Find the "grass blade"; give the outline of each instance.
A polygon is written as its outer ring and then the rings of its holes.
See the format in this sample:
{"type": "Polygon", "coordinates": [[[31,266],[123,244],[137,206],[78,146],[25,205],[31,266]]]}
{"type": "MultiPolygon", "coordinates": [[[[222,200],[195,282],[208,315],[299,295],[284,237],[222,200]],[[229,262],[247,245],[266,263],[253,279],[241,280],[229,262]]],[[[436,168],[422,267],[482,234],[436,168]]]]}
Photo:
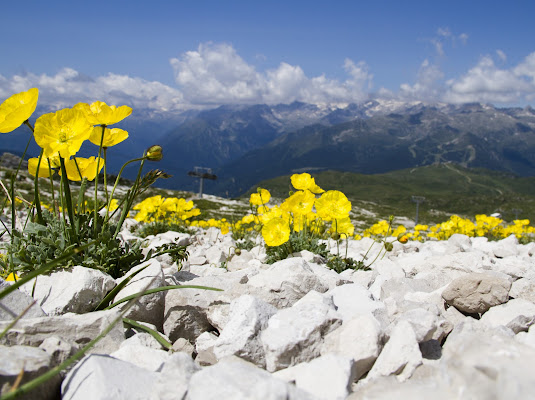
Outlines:
{"type": "MultiPolygon", "coordinates": [[[[166,286],[150,289],[143,292],[142,295],[146,295],[163,291],[175,289],[183,289],[187,288],[207,290],[218,291],[224,291],[221,289],[215,288],[202,286],[190,285],[172,285],[170,286],[166,286]]],[[[105,310],[110,309],[120,304],[130,300],[134,298],[140,297],[139,294],[141,293],[135,293],[137,294],[130,295],[112,304],[105,308],[105,310]]]]}
{"type": "Polygon", "coordinates": [[[132,320],[127,318],[123,318],[123,321],[125,324],[144,331],[148,333],[156,339],[161,345],[169,350],[172,350],[172,344],[161,336],[158,332],[134,320],[132,320]]]}

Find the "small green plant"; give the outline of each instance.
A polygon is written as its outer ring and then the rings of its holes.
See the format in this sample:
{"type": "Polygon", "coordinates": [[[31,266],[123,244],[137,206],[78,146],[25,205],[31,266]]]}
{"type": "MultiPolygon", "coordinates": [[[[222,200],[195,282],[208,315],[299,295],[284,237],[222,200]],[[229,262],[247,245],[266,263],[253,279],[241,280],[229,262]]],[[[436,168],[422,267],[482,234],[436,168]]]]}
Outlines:
{"type": "Polygon", "coordinates": [[[7,260],[0,260],[1,274],[27,274],[41,265],[70,252],[74,248],[88,246],[83,252],[77,253],[65,263],[55,268],[63,268],[78,265],[99,269],[116,278],[121,276],[144,259],[139,244],[131,245],[120,241],[118,235],[138,195],[144,192],[158,179],[168,176],[159,170],[151,171],[142,177],[143,167],[146,161],[158,161],[162,159],[162,147],[152,145],[141,157],[129,161],[121,168],[112,190],[108,192],[106,168],[107,149],[128,138],[128,132],[117,128],[109,129],[108,126],[118,122],[130,115],[132,108],[125,106],[110,106],[98,101],[92,104],[78,103],[74,107],[43,115],[36,120],[35,128],[27,121],[37,105],[38,89],[31,90],[14,95],[0,105],[0,133],[8,133],[23,124],[29,127],[36,142],[42,149],[39,157],[28,160],[28,171],[34,178],[34,201],[26,207],[27,217],[20,228],[17,224],[17,199],[15,185],[21,164],[14,173],[9,174],[10,185],[1,184],[6,197],[3,208],[8,200],[11,204],[11,227],[6,227],[2,233],[11,236],[7,247],[7,260]],[[114,198],[114,194],[124,168],[134,162],[140,162],[137,177],[123,199],[114,198]],[[88,159],[75,156],[86,139],[98,146],[98,156],[88,159]],[[52,202],[48,211],[41,201],[41,186],[47,178],[52,202]],[[88,183],[94,181],[94,194],[90,202],[86,200],[88,183]],[[103,168],[103,198],[99,194],[98,176],[103,168]],[[71,186],[76,186],[80,185],[75,199],[71,186]],[[60,182],[54,182],[53,176],[57,171],[60,176],[60,182]]]}

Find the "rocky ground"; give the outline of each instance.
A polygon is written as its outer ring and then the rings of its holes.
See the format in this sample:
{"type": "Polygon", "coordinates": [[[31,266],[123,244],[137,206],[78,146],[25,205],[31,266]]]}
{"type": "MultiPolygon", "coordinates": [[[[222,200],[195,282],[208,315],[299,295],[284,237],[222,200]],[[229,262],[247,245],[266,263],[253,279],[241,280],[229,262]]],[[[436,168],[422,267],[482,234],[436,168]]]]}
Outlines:
{"type": "MultiPolygon", "coordinates": [[[[326,268],[321,258],[306,251],[271,265],[265,264],[265,252],[261,245],[235,256],[233,239],[213,228],[192,235],[170,232],[146,239],[146,250],[166,242],[189,244],[190,257],[181,270],[167,257],[156,258],[119,293],[118,300],[145,288],[174,284],[209,286],[223,290],[178,289],[144,296],[125,315],[155,328],[174,346],[169,352],[148,333],[118,324],[75,366],[27,396],[32,399],[390,399],[526,399],[535,397],[535,328],[531,327],[535,319],[535,244],[519,245],[514,235],[497,243],[456,234],[445,242],[394,244],[394,250],[373,264],[371,271],[345,271],[340,274],[326,268]]],[[[105,294],[120,281],[94,270],[79,267],[38,278],[34,295],[38,302],[0,341],[0,383],[5,393],[24,367],[23,383],[53,367],[100,333],[120,314],[120,306],[107,311],[90,312],[105,294]]],[[[32,282],[0,301],[0,332],[31,302],[32,282]]],[[[348,256],[361,260],[372,240],[349,241],[348,256]]],[[[138,240],[124,229],[123,240],[138,240]]],[[[378,246],[367,257],[374,259],[378,246]]]]}

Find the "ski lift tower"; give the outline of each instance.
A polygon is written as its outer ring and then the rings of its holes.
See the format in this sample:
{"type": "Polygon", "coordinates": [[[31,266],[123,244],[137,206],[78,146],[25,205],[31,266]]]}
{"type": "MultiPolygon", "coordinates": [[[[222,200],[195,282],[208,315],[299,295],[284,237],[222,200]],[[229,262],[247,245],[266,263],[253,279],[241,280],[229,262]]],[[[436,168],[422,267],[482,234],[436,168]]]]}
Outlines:
{"type": "Polygon", "coordinates": [[[415,225],[419,224],[418,223],[419,211],[419,204],[425,201],[425,197],[421,196],[412,196],[412,201],[416,203],[416,212],[415,225]]]}
{"type": "Polygon", "coordinates": [[[189,171],[188,174],[189,176],[200,179],[199,194],[199,198],[202,198],[203,193],[204,179],[215,180],[217,179],[217,176],[212,173],[212,169],[210,168],[194,166],[194,171],[189,171]]]}

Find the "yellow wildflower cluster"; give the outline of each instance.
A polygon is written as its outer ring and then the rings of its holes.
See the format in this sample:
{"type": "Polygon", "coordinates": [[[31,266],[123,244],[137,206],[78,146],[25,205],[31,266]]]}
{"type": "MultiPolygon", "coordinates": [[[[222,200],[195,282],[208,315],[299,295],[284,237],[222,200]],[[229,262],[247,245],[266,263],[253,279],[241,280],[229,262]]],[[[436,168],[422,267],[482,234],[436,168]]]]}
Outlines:
{"type": "Polygon", "coordinates": [[[441,240],[445,240],[455,233],[464,234],[471,237],[482,236],[499,239],[507,237],[513,234],[518,238],[526,237],[535,233],[535,228],[528,225],[530,221],[526,219],[522,220],[514,220],[512,224],[507,224],[501,219],[496,217],[483,215],[476,215],[474,222],[469,219],[462,218],[456,215],[451,216],[449,220],[440,224],[430,227],[427,236],[441,240]]]}
{"type": "Polygon", "coordinates": [[[179,224],[188,224],[190,218],[200,215],[200,210],[194,206],[193,200],[187,201],[183,198],[165,198],[159,195],[149,197],[134,206],[132,209],[138,211],[134,218],[136,220],[140,222],[151,222],[162,221],[179,224]]]}
{"type": "MultiPolygon", "coordinates": [[[[334,190],[326,192],[317,185],[314,179],[307,173],[292,175],[291,180],[293,186],[296,190],[279,206],[270,207],[266,205],[270,198],[269,192],[265,189],[259,189],[257,193],[252,194],[250,200],[251,205],[255,207],[254,213],[257,219],[257,224],[262,226],[261,231],[267,246],[279,246],[288,241],[292,230],[296,232],[304,231],[319,233],[327,230],[326,225],[330,225],[329,232],[333,234],[349,236],[353,235],[354,228],[349,219],[349,213],[351,209],[351,204],[345,195],[341,192],[334,190]]],[[[249,224],[253,221],[249,218],[241,223],[249,224]]]]}
{"type": "MultiPolygon", "coordinates": [[[[529,238],[535,236],[535,227],[529,226],[530,222],[528,219],[518,220],[514,220],[512,224],[506,224],[502,219],[495,217],[482,214],[475,216],[475,221],[455,215],[451,216],[449,220],[432,226],[419,224],[416,225],[411,232],[408,232],[405,227],[401,225],[391,232],[389,236],[401,238],[408,240],[417,240],[422,241],[428,238],[433,238],[439,240],[446,240],[456,233],[466,235],[472,237],[485,237],[493,239],[502,239],[514,234],[518,238],[529,238]]],[[[355,239],[359,239],[362,237],[383,237],[387,235],[389,225],[386,220],[381,220],[367,229],[360,235],[355,235],[355,239]]]]}
{"type": "Polygon", "coordinates": [[[212,227],[218,228],[220,229],[222,234],[226,234],[230,232],[230,228],[231,226],[229,222],[224,218],[217,220],[213,218],[210,219],[206,221],[202,220],[197,220],[191,221],[190,226],[203,228],[206,229],[212,227]]]}

